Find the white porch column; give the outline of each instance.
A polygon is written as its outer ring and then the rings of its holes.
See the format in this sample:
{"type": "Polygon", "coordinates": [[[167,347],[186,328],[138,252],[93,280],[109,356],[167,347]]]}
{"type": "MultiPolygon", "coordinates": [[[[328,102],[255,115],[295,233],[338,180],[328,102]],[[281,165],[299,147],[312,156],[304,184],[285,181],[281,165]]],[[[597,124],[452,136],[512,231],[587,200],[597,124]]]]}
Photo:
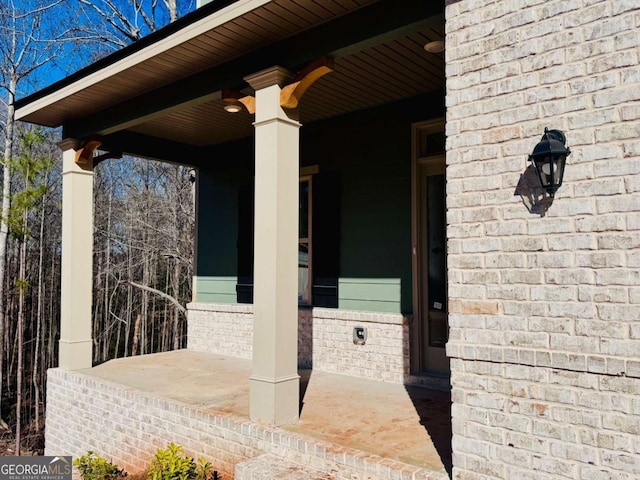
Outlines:
{"type": "Polygon", "coordinates": [[[76,161],[77,143],[72,140],[65,140],[58,145],[63,151],[63,181],[62,242],[61,277],[61,326],[59,346],[59,368],[66,370],[78,370],[92,367],[92,297],[93,275],[93,162],[91,158],[81,166],[76,161]]]}
{"type": "Polygon", "coordinates": [[[254,242],[254,318],[252,374],[250,378],[250,415],[252,420],[277,425],[296,422],[299,417],[299,378],[297,367],[298,304],[297,299],[298,266],[299,124],[293,110],[285,111],[280,105],[281,86],[292,76],[280,66],[244,78],[256,90],[255,137],[255,219],[254,242]]]}

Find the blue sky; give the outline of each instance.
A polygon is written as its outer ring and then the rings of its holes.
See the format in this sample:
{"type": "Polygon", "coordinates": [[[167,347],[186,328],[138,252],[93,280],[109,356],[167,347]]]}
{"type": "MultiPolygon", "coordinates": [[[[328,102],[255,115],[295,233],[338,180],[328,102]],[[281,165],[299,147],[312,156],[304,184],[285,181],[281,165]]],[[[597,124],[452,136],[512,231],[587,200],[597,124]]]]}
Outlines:
{"type": "MultiPolygon", "coordinates": [[[[40,22],[35,26],[36,40],[30,44],[29,54],[23,58],[23,67],[52,57],[50,61],[21,80],[18,86],[17,98],[22,98],[55,82],[131,42],[125,35],[101,16],[98,9],[120,25],[125,26],[112,12],[106,0],[4,0],[0,0],[0,13],[12,12],[15,20],[4,18],[0,25],[0,49],[9,37],[7,29],[15,28],[18,32],[19,45],[24,45],[29,32],[33,30],[34,22],[40,22]],[[24,13],[43,6],[55,4],[37,19],[33,16],[24,16],[24,13]],[[91,2],[97,9],[86,4],[87,1],[91,2]]],[[[110,0],[130,22],[139,27],[142,37],[151,32],[145,24],[140,12],[136,13],[133,7],[133,0],[110,0]]],[[[155,12],[157,26],[167,24],[169,19],[163,4],[163,0],[158,0],[155,12]]],[[[195,0],[178,0],[178,10],[181,17],[195,8],[195,0]]],[[[151,15],[151,0],[138,0],[147,15],[151,15]]],[[[3,74],[2,83],[7,84],[7,77],[3,74]]]]}

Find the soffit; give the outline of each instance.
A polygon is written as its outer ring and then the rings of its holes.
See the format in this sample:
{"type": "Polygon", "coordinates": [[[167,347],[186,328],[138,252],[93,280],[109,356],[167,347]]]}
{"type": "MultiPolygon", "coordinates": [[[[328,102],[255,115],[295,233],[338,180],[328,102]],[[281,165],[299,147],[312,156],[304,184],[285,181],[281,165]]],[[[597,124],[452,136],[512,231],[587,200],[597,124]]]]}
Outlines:
{"type": "Polygon", "coordinates": [[[201,20],[179,32],[109,66],[57,92],[49,97],[50,106],[44,100],[37,103],[35,112],[28,105],[18,112],[18,119],[53,127],[70,120],[80,118],[166,85],[193,74],[215,66],[318,24],[375,2],[375,0],[255,0],[236,2],[225,9],[201,20]],[[200,32],[189,39],[189,29],[200,32]],[[241,17],[229,18],[238,13],[241,17]]]}
{"type": "MultiPolygon", "coordinates": [[[[120,106],[149,93],[161,92],[164,98],[174,96],[173,83],[197,77],[198,71],[207,74],[219,65],[227,65],[235,59],[259,52],[266,46],[286,44],[286,39],[354,12],[376,3],[387,5],[392,3],[375,0],[239,0],[223,9],[206,16],[149,45],[85,75],[81,71],[71,83],[55,85],[43,95],[18,101],[17,117],[22,120],[54,127],[64,124],[82,124],[86,119],[99,118],[106,112],[117,113],[120,106]]],[[[444,88],[444,54],[429,54],[422,49],[426,42],[444,39],[444,22],[441,17],[405,30],[382,36],[349,51],[325,52],[335,56],[335,70],[317,81],[301,100],[300,113],[302,124],[387,103],[444,88]]],[[[147,117],[105,134],[118,131],[129,131],[193,146],[205,146],[243,138],[253,134],[253,116],[245,112],[230,114],[223,110],[224,103],[214,94],[147,117]]],[[[241,86],[247,94],[253,93],[245,84],[241,86]]]]}
{"type": "MultiPolygon", "coordinates": [[[[304,124],[388,103],[444,88],[444,54],[430,54],[424,51],[424,44],[432,40],[442,38],[442,32],[436,28],[429,28],[423,31],[412,33],[337,59],[334,71],[320,78],[304,96],[300,105],[300,121],[304,124]]],[[[197,146],[204,146],[244,138],[253,134],[253,117],[244,110],[234,114],[226,113],[222,100],[216,99],[164,115],[130,128],[131,131],[164,138],[197,146]]]]}

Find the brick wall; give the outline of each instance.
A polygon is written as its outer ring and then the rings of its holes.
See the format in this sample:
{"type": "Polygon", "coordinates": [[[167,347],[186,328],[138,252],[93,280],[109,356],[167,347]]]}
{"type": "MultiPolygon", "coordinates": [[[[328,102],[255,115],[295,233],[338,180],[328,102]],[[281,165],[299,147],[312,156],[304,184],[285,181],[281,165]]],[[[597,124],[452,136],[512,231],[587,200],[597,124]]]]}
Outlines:
{"type": "Polygon", "coordinates": [[[76,458],[91,450],[121,466],[130,473],[140,473],[149,467],[156,449],[165,448],[171,442],[181,445],[189,455],[205,458],[215,462],[215,468],[220,470],[226,479],[231,477],[235,463],[263,453],[243,439],[238,424],[225,416],[206,415],[202,410],[173,401],[148,395],[77,372],[49,369],[47,381],[47,407],[45,455],[70,455],[76,458]]]}
{"type": "Polygon", "coordinates": [[[140,474],[147,469],[156,450],[173,442],[184,447],[185,454],[211,462],[225,480],[233,480],[235,464],[267,453],[279,458],[284,466],[289,462],[300,466],[331,473],[331,478],[337,480],[390,480],[399,476],[419,480],[443,480],[447,474],[408,465],[375,455],[335,445],[275,427],[252,423],[246,418],[207,409],[156,396],[108,382],[86,373],[49,369],[47,384],[46,455],[70,455],[76,458],[91,450],[122,467],[131,474],[140,474]]]}
{"type": "Polygon", "coordinates": [[[314,308],[313,313],[313,368],[319,370],[393,382],[402,383],[409,372],[408,319],[400,314],[376,313],[314,308]],[[356,345],[353,341],[353,330],[356,326],[366,328],[367,337],[365,345],[356,345]]]}
{"type": "Polygon", "coordinates": [[[640,6],[636,0],[464,0],[446,6],[448,264],[451,332],[447,352],[452,358],[454,479],[523,478],[620,479],[640,478],[640,449],[632,437],[640,432],[640,38],[640,6]],[[538,192],[530,185],[527,159],[546,127],[565,131],[570,149],[563,185],[551,203],[531,205],[538,192]]]}
{"type": "MultiPolygon", "coordinates": [[[[409,372],[408,319],[400,314],[361,312],[320,308],[299,310],[298,353],[298,362],[301,367],[387,381],[402,383],[409,372]],[[353,331],[354,327],[364,327],[368,333],[365,345],[356,345],[353,341],[353,331]]],[[[193,303],[188,306],[188,348],[192,350],[251,359],[253,311],[252,305],[238,305],[193,303]]]]}
{"type": "Polygon", "coordinates": [[[253,309],[251,305],[202,303],[190,303],[188,307],[187,338],[187,346],[191,350],[247,359],[251,359],[252,353],[253,309]]]}
{"type": "Polygon", "coordinates": [[[638,443],[640,432],[640,383],[636,379],[514,364],[478,361],[473,362],[458,359],[453,361],[453,447],[456,478],[492,478],[549,480],[565,478],[572,479],[640,479],[640,447],[638,443]]]}

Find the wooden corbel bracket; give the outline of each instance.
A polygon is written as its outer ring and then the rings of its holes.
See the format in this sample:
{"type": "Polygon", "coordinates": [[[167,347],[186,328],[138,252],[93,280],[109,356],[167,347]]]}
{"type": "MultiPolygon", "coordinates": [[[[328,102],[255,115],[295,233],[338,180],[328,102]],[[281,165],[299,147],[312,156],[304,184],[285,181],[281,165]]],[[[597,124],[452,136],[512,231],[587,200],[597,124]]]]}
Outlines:
{"type": "Polygon", "coordinates": [[[255,97],[253,96],[244,96],[238,99],[239,102],[242,103],[250,114],[255,114],[255,97]]]}
{"type": "Polygon", "coordinates": [[[91,137],[86,140],[83,144],[82,148],[76,152],[75,157],[75,162],[79,165],[86,165],[91,157],[92,158],[94,151],[102,144],[102,140],[96,137],[91,137]]]}
{"type": "Polygon", "coordinates": [[[321,77],[328,73],[332,72],[334,68],[334,62],[331,57],[323,56],[310,63],[297,75],[295,80],[283,88],[280,93],[280,104],[283,108],[292,109],[298,107],[300,101],[305,92],[321,77]]]}

